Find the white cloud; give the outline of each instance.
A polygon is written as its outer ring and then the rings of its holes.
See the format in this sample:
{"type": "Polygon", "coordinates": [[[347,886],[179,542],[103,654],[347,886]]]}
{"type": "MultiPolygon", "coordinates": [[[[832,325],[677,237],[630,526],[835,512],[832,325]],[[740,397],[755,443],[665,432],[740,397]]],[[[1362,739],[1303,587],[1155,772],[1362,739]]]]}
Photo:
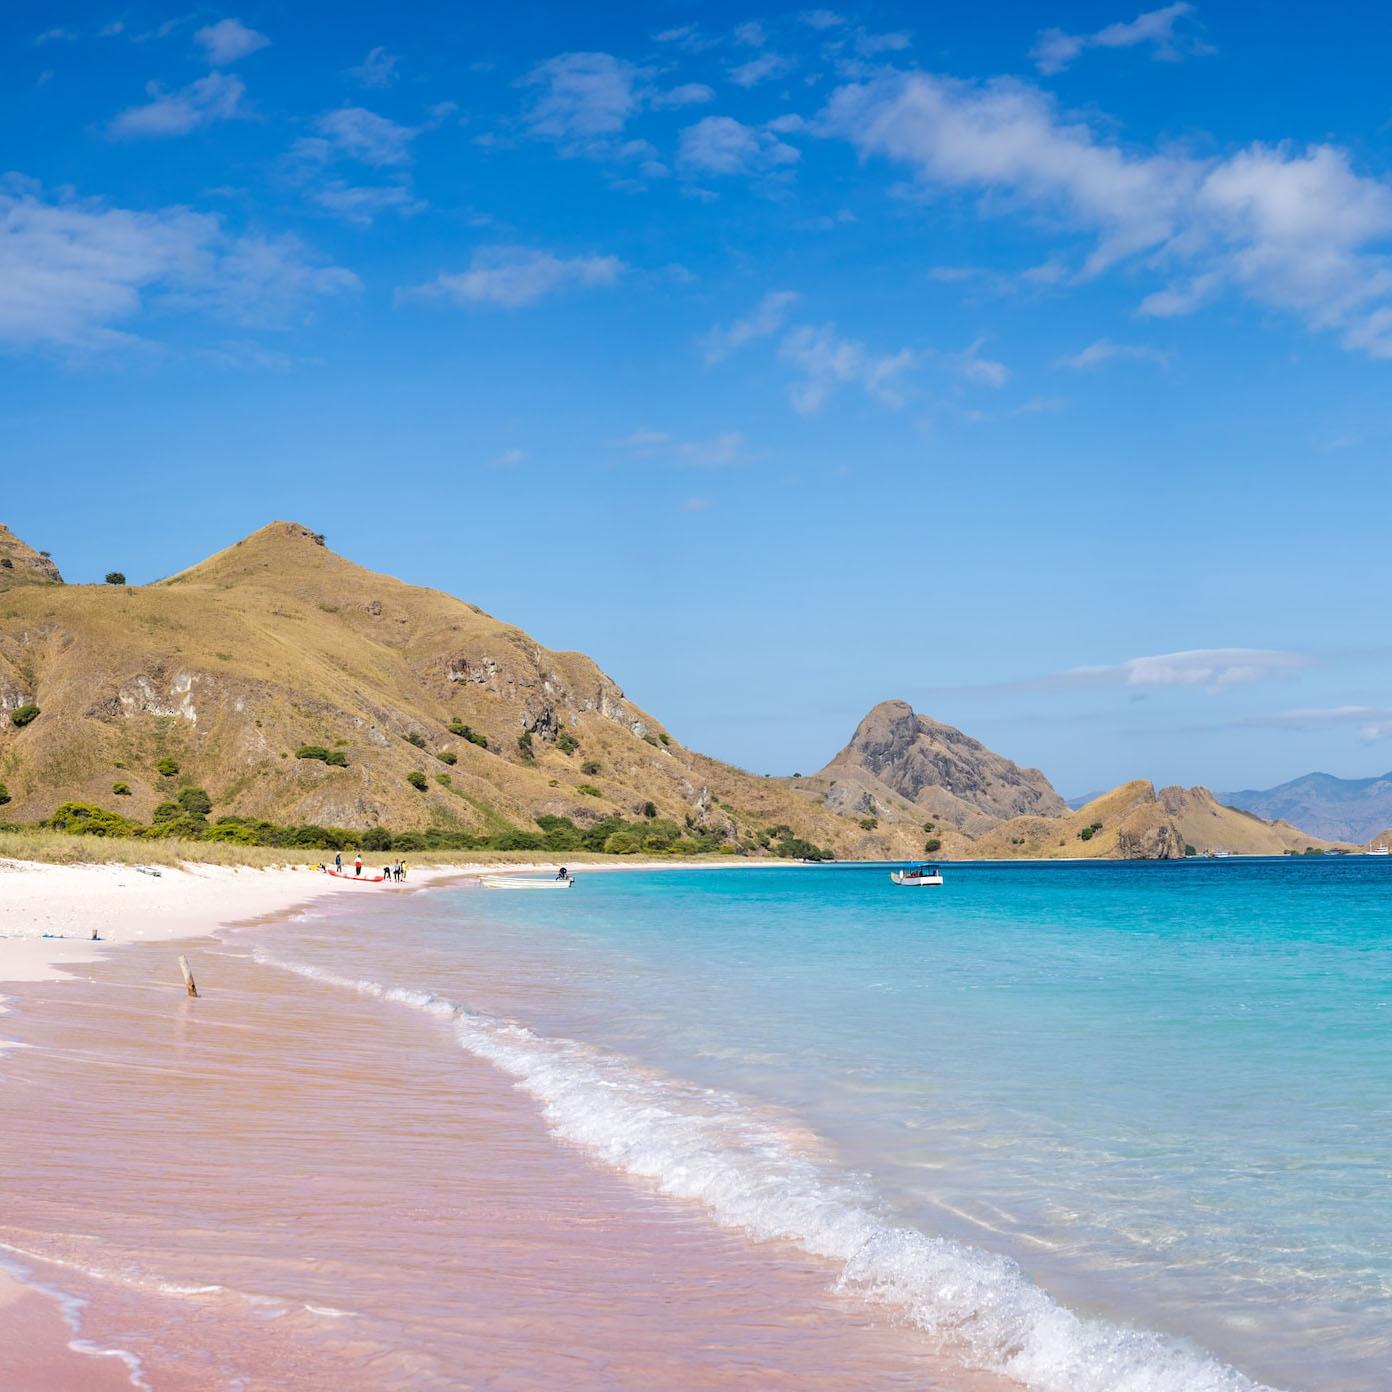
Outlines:
{"type": "Polygon", "coordinates": [[[1197,54],[1212,53],[1212,49],[1192,35],[1176,34],[1175,29],[1179,21],[1195,12],[1193,4],[1180,2],[1142,14],[1132,21],[1111,24],[1091,34],[1071,34],[1055,28],[1042,31],[1030,55],[1041,72],[1050,75],[1064,70],[1085,50],[1091,48],[1126,48],[1146,44],[1153,45],[1153,56],[1160,60],[1176,61],[1187,53],[1197,54]]]}
{"type": "Polygon", "coordinates": [[[641,428],[615,443],[636,458],[665,461],[696,468],[718,468],[731,467],[744,461],[748,455],[748,442],[740,431],[725,431],[705,440],[681,440],[664,432],[641,428]]]}
{"type": "Polygon", "coordinates": [[[813,9],[803,12],[799,17],[802,23],[816,30],[823,31],[841,26],[846,22],[843,16],[828,9],[813,9]]]}
{"type": "Polygon", "coordinates": [[[755,21],[747,21],[736,26],[732,33],[736,42],[751,47],[763,47],[767,41],[767,33],[762,23],[755,21]]]}
{"type": "MultiPolygon", "coordinates": [[[[346,156],[374,167],[380,167],[407,164],[411,159],[410,144],[420,132],[418,128],[404,126],[369,110],[359,107],[345,107],[326,112],[316,119],[315,126],[321,140],[327,143],[329,154],[346,156]]],[[[314,154],[314,146],[300,142],[298,149],[302,154],[314,154]]]]}
{"type": "Polygon", "coordinates": [[[679,140],[679,160],[686,169],[717,175],[755,175],[785,172],[800,159],[800,152],[766,129],[748,126],[730,117],[710,116],[683,130],[679,140]]]}
{"type": "Polygon", "coordinates": [[[715,94],[711,87],[700,83],[687,83],[665,91],[654,92],[650,98],[650,104],[657,109],[677,108],[688,105],[703,104],[712,100],[715,94]]]}
{"type": "Polygon", "coordinates": [[[247,114],[241,103],[246,89],[240,78],[229,74],[211,73],[175,92],[167,92],[155,81],[147,85],[147,93],[153,99],[145,105],[129,108],[115,116],[109,127],[110,134],[119,137],[154,137],[182,135],[217,121],[242,117],[247,114]]]}
{"type": "Polygon", "coordinates": [[[401,182],[384,185],[355,185],[337,177],[307,186],[306,196],[310,201],[330,213],[358,226],[369,226],[378,215],[389,213],[411,215],[425,210],[428,205],[414,194],[409,183],[401,182]]]}
{"type": "Polygon", "coordinates": [[[492,469],[505,469],[515,467],[527,461],[529,457],[527,452],[519,448],[510,448],[492,457],[485,462],[485,467],[492,469]]]}
{"type": "Polygon", "coordinates": [[[1090,369],[1114,360],[1151,362],[1163,366],[1168,365],[1171,355],[1161,350],[1141,345],[1117,344],[1106,338],[1100,338],[1077,353],[1058,360],[1058,365],[1077,370],[1090,369]]]}
{"type": "Polygon", "coordinates": [[[534,134],[565,140],[583,140],[613,135],[620,131],[637,108],[636,84],[644,74],[631,63],[603,52],[575,52],[563,54],[537,65],[521,82],[541,89],[526,119],[534,134]]]}
{"type": "Polygon", "coordinates": [[[370,50],[360,64],[346,70],[346,74],[365,87],[377,89],[389,86],[395,81],[399,57],[390,53],[383,46],[376,46],[370,50]]]}
{"type": "Polygon", "coordinates": [[[1392,186],[1354,171],[1346,152],[1325,144],[1298,151],[1289,147],[1255,145],[1227,158],[1203,159],[1178,152],[1146,153],[1125,149],[1094,132],[1082,119],[1064,118],[1046,93],[1006,78],[980,84],[912,72],[839,88],[825,111],[821,129],[847,139],[862,152],[911,166],[924,193],[940,190],[977,190],[993,212],[1023,213],[1056,230],[1061,226],[1093,243],[1078,275],[1096,275],[1121,261],[1133,260],[1165,282],[1141,307],[1152,316],[1184,313],[1224,291],[1237,290],[1258,303],[1298,314],[1313,329],[1338,331],[1345,347],[1392,358],[1392,186]]]}
{"type": "Polygon", "coordinates": [[[1333,726],[1355,725],[1361,742],[1368,744],[1392,737],[1392,708],[1361,705],[1346,705],[1341,707],[1296,709],[1265,715],[1249,717],[1243,724],[1307,731],[1323,729],[1333,726]]]}
{"type": "Polygon", "coordinates": [[[342,268],[317,264],[299,240],[230,235],[219,218],[177,207],[142,213],[97,201],[48,197],[38,184],[12,177],[0,184],[0,340],[14,347],[53,347],[80,352],[130,345],[138,339],[126,327],[153,305],[203,312],[244,324],[279,325],[293,323],[316,297],[357,288],[357,278],[342,268]]]}
{"type": "Polygon", "coordinates": [[[774,291],[765,295],[750,315],[725,326],[715,326],[698,339],[706,364],[713,365],[751,342],[773,335],[782,329],[793,305],[800,298],[796,291],[774,291]]]}
{"type": "Polygon", "coordinates": [[[803,414],[815,414],[839,386],[857,383],[874,399],[885,405],[898,408],[905,399],[900,383],[903,374],[918,365],[920,356],[907,348],[891,354],[877,354],[868,349],[864,343],[839,336],[833,324],[816,327],[805,325],[795,327],[785,336],[780,347],[780,357],[802,373],[802,380],[791,389],[790,396],[794,409],[803,414]]]}
{"type": "Polygon", "coordinates": [[[964,378],[974,384],[999,389],[1007,384],[1010,374],[1005,364],[982,356],[980,352],[984,340],[978,339],[959,356],[959,371],[964,378]]]}
{"type": "Polygon", "coordinates": [[[1115,665],[1078,667],[1061,674],[1059,680],[1064,682],[1118,684],[1130,687],[1203,687],[1216,692],[1236,685],[1289,677],[1313,664],[1313,659],[1303,654],[1277,650],[1232,648],[1190,650],[1131,659],[1115,665]]]}
{"type": "Polygon", "coordinates": [[[532,305],[551,295],[568,289],[612,286],[627,269],[622,261],[612,256],[558,257],[550,253],[521,247],[499,246],[475,252],[468,270],[458,273],[443,273],[431,282],[404,293],[412,297],[446,298],[465,306],[487,305],[514,308],[532,305]]]}
{"type": "Polygon", "coordinates": [[[855,47],[862,56],[874,57],[887,52],[900,52],[908,49],[912,42],[910,35],[902,32],[871,33],[862,29],[856,32],[855,47]]]}
{"type": "Polygon", "coordinates": [[[786,75],[795,65],[795,60],[787,56],[769,52],[744,63],[732,66],[728,70],[729,79],[739,87],[749,88],[768,80],[786,75]]]}
{"type": "Polygon", "coordinates": [[[237,18],[227,18],[197,30],[193,38],[204,50],[208,62],[214,66],[226,66],[268,46],[271,41],[264,35],[243,25],[237,18]]]}

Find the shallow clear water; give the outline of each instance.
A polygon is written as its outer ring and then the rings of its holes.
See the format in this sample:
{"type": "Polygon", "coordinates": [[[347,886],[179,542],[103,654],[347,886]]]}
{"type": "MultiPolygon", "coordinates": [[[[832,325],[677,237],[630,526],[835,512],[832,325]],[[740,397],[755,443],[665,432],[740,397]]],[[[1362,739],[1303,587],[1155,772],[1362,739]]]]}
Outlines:
{"type": "Polygon", "coordinates": [[[310,970],[346,987],[449,1013],[461,1045],[499,1065],[542,1103],[551,1128],[596,1159],[705,1206],[715,1220],[761,1237],[787,1238],[841,1266],[846,1297],[883,1303],[971,1366],[1003,1372],[1040,1389],[1227,1389],[1262,1383],[1296,1392],[1372,1392],[1392,1385],[1392,863],[1334,860],[949,867],[942,890],[896,890],[880,866],[583,875],[569,893],[520,895],[461,886],[363,908],[356,926],[306,924],[259,939],[262,959],[310,970]]]}

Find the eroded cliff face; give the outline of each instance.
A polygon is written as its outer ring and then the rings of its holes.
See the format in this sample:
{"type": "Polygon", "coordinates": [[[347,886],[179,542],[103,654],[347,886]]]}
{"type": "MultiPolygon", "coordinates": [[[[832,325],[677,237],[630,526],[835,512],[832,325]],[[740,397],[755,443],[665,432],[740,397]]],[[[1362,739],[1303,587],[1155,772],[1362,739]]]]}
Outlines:
{"type": "Polygon", "coordinates": [[[841,802],[858,797],[873,799],[877,790],[886,790],[933,817],[974,834],[1001,820],[1028,815],[1056,816],[1068,811],[1064,802],[1040,771],[1020,766],[957,729],[917,713],[904,701],[886,701],[873,708],[860,723],[847,746],[821,771],[820,778],[836,785],[827,796],[841,802]]]}

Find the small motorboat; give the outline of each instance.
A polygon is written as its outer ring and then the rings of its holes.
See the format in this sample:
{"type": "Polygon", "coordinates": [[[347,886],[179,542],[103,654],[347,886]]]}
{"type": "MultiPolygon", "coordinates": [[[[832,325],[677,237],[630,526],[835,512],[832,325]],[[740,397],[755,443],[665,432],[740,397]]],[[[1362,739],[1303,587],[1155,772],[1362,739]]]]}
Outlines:
{"type": "Polygon", "coordinates": [[[890,873],[890,879],[894,884],[902,886],[942,886],[943,879],[940,869],[935,865],[911,865],[890,873]]]}
{"type": "Polygon", "coordinates": [[[567,889],[573,886],[576,878],[572,875],[544,879],[523,877],[519,875],[493,875],[480,877],[483,886],[492,889],[517,890],[544,890],[567,889]]]}

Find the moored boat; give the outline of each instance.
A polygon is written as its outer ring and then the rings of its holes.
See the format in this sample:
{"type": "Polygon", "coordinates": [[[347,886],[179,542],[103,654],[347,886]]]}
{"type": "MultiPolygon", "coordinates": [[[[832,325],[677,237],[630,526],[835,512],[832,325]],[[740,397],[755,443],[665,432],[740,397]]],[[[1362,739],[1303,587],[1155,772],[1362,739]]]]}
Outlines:
{"type": "Polygon", "coordinates": [[[911,865],[890,873],[890,879],[894,884],[902,886],[942,886],[943,879],[940,869],[934,865],[911,865]]]}
{"type": "Polygon", "coordinates": [[[484,886],[491,889],[522,890],[544,890],[567,889],[573,886],[575,877],[571,875],[546,879],[528,878],[512,875],[481,876],[481,881],[484,886]]]}

